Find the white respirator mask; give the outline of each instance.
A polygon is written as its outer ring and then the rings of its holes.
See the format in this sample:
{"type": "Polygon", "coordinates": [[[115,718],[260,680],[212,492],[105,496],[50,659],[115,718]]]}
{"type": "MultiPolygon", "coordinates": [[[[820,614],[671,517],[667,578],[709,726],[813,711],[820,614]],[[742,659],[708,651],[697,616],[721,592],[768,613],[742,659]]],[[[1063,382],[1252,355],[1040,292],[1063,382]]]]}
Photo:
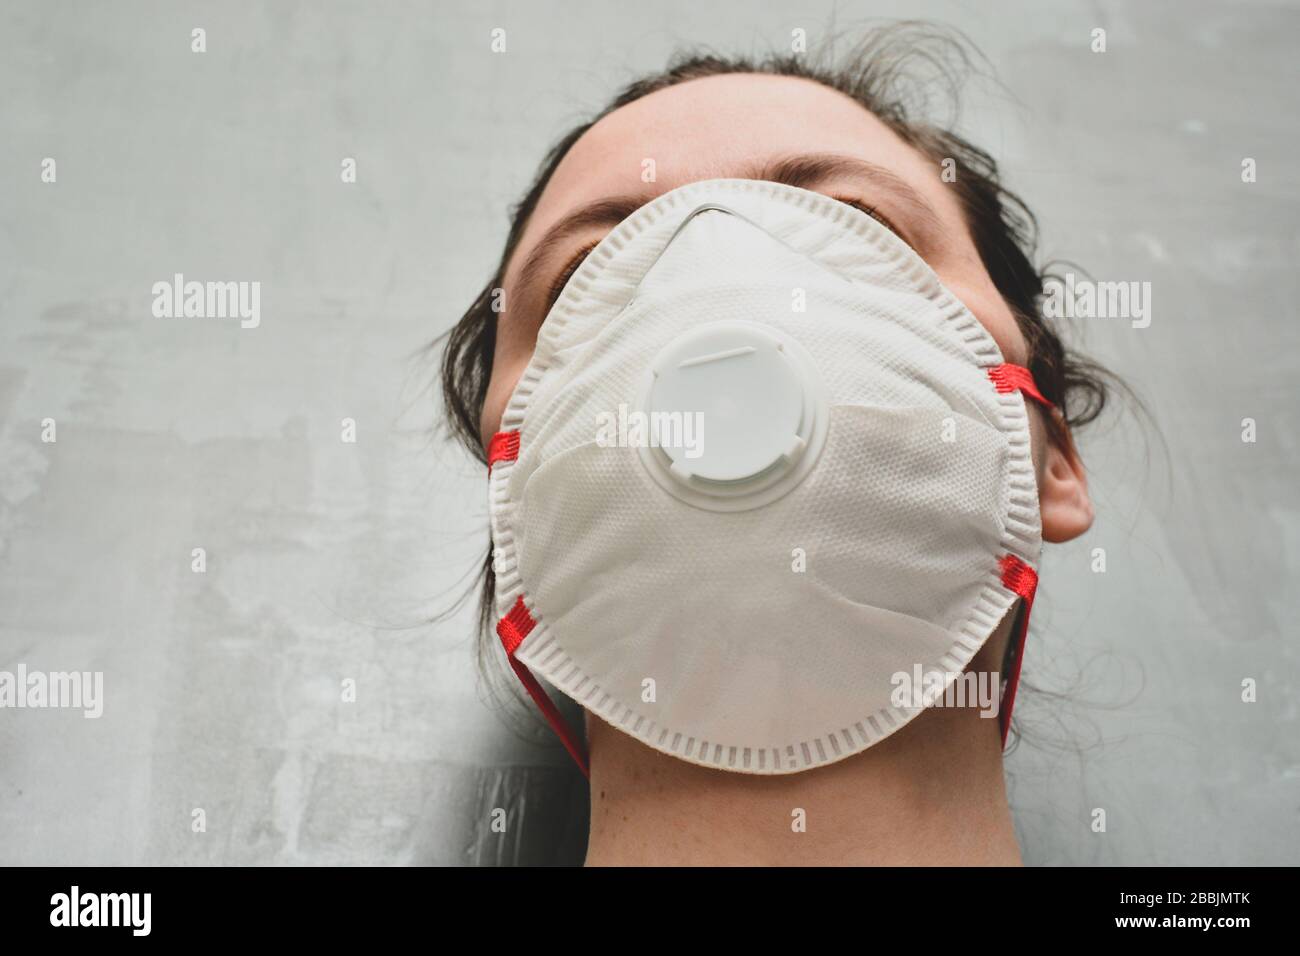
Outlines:
{"type": "Polygon", "coordinates": [[[512,666],[584,771],[584,749],[538,682],[539,676],[620,730],[665,753],[702,766],[753,774],[784,774],[822,766],[861,752],[899,729],[943,695],[1020,597],[1014,666],[999,690],[1004,743],[1042,545],[1026,397],[1046,403],[1026,369],[1006,364],[993,337],[911,248],[874,218],[829,197],[765,181],[713,180],[682,186],[639,209],[595,247],[552,307],[488,451],[497,628],[512,666]],[[900,676],[921,677],[926,694],[899,701],[900,676]]]}

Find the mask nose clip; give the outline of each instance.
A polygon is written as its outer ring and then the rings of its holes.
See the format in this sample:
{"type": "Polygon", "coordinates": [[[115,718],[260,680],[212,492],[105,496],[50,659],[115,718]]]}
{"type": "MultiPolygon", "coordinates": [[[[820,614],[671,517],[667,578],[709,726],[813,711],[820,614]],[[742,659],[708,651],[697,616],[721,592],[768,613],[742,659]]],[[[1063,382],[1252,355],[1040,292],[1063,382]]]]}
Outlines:
{"type": "Polygon", "coordinates": [[[698,507],[721,511],[748,510],[774,501],[796,486],[811,469],[825,442],[830,414],[816,369],[803,347],[775,327],[755,322],[727,320],[696,325],[669,342],[651,362],[640,405],[649,426],[650,440],[641,447],[641,457],[652,477],[670,494],[698,507]]]}

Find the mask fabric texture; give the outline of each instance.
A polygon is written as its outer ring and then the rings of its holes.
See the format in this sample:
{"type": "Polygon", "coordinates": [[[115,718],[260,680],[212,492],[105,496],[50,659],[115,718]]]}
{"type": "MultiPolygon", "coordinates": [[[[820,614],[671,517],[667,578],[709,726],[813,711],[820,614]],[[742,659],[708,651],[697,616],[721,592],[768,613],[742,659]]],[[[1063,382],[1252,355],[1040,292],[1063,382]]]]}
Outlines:
{"type": "MultiPolygon", "coordinates": [[[[1020,596],[1032,601],[1041,539],[1025,394],[1040,397],[1024,369],[1006,365],[993,338],[910,247],[872,217],[820,194],[757,180],[713,180],[680,187],[641,208],[598,244],[567,285],[541,328],[534,356],[514,391],[491,451],[490,502],[499,633],[521,679],[539,676],[614,726],[663,752],[696,764],[753,775],[791,773],[840,760],[876,744],[915,717],[958,676],[1020,596]],[[898,700],[899,675],[927,675],[928,698],[898,700]]],[[[546,694],[529,686],[545,711],[546,694]]]]}

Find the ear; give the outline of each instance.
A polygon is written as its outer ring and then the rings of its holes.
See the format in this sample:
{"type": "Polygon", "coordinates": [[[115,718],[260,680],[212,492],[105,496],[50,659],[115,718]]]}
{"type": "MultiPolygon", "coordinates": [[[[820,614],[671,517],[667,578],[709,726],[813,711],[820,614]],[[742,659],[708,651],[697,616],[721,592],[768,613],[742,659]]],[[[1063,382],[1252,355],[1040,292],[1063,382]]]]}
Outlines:
{"type": "Polygon", "coordinates": [[[1043,540],[1052,543],[1062,543],[1078,537],[1090,528],[1095,515],[1088,491],[1085,470],[1067,430],[1063,431],[1064,439],[1059,441],[1049,439],[1045,443],[1043,467],[1039,476],[1039,497],[1043,540]]]}

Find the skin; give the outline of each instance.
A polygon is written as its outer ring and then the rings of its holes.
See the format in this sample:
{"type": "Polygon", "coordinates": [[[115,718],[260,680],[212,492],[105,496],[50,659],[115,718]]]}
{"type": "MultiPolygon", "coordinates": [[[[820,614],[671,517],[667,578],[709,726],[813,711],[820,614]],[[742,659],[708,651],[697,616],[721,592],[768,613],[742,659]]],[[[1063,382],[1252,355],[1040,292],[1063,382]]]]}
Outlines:
{"type": "MultiPolygon", "coordinates": [[[[1009,362],[1027,363],[1027,344],[977,254],[955,196],[941,178],[938,164],[910,147],[856,101],[810,80],[742,74],[694,80],[651,94],[602,118],[578,141],[555,171],[507,267],[504,284],[511,309],[501,317],[482,426],[485,446],[531,356],[555,281],[562,281],[567,267],[637,206],[686,183],[718,177],[763,178],[784,164],[780,179],[810,157],[833,157],[790,183],[860,205],[906,239],[990,332],[1009,362]],[[616,198],[607,216],[555,233],[568,216],[589,204],[616,198]],[[640,181],[645,158],[656,160],[656,182],[640,181]]],[[[998,723],[969,708],[932,708],[866,752],[824,768],[780,777],[759,777],[702,768],[660,753],[587,714],[593,801],[587,864],[874,864],[1015,865],[1021,862],[1004,786],[998,723]],[[804,833],[791,827],[796,808],[807,816],[804,833]]],[[[1094,517],[1082,464],[1073,448],[1048,441],[1039,408],[1031,403],[1031,427],[1044,541],[1065,542],[1087,531],[1094,517]]],[[[973,671],[997,671],[1013,621],[1009,614],[970,665],[973,671]]]]}

